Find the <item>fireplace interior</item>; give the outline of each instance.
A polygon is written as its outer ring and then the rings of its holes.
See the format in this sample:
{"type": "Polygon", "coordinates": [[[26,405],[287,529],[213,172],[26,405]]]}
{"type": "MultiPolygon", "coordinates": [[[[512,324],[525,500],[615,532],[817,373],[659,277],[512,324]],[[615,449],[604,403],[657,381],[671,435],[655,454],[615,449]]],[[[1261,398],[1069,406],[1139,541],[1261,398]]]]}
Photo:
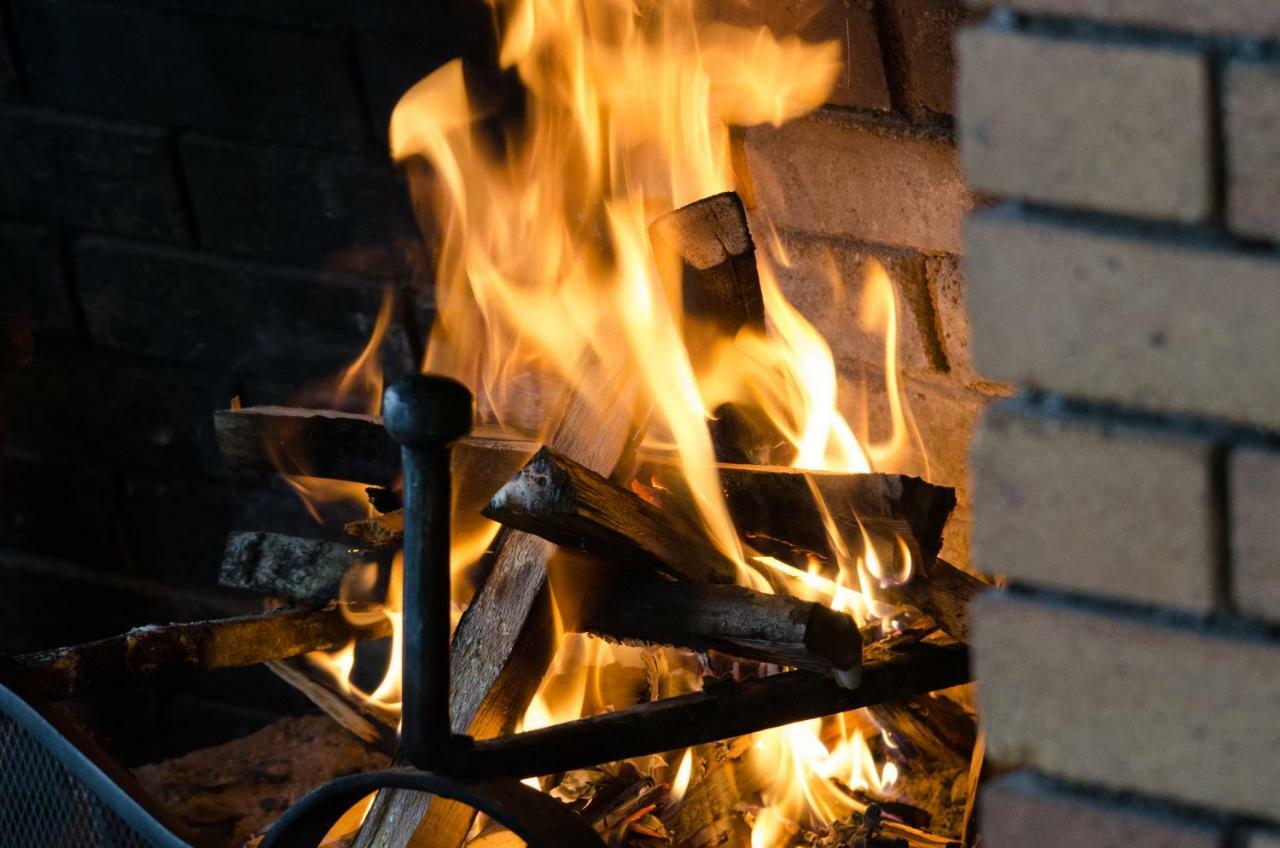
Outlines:
{"type": "Polygon", "coordinates": [[[1276,332],[1280,13],[1247,0],[1176,4],[1139,0],[450,0],[432,3],[151,0],[0,0],[0,739],[0,844],[434,848],[598,845],[691,848],[994,848],[1157,845],[1270,848],[1280,845],[1278,577],[1267,521],[1280,496],[1276,332]]]}

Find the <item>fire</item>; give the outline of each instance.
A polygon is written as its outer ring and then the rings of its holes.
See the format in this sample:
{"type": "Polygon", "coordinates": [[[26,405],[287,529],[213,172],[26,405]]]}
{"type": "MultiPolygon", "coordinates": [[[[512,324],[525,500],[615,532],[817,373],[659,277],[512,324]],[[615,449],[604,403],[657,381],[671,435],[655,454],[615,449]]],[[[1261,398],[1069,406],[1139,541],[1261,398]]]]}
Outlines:
{"type": "MultiPolygon", "coordinates": [[[[822,104],[839,72],[839,45],[777,37],[768,30],[704,23],[694,0],[489,0],[500,29],[499,63],[518,76],[525,94],[520,122],[503,121],[487,99],[473,92],[461,61],[448,63],[408,90],[394,110],[390,126],[390,152],[398,162],[418,156],[430,163],[430,181],[414,187],[430,204],[438,230],[437,315],[422,368],[460,379],[474,391],[484,421],[546,436],[550,403],[568,390],[589,401],[613,397],[601,375],[627,374],[642,400],[636,422],[648,445],[674,452],[706,532],[740,567],[740,582],[771,592],[777,579],[798,596],[821,599],[865,623],[890,620],[894,608],[875,599],[878,588],[910,576],[910,553],[901,539],[887,549],[870,538],[845,539],[827,516],[836,569],[801,569],[745,550],[723,501],[707,422],[728,402],[761,412],[793,448],[796,468],[859,472],[890,468],[919,447],[897,377],[898,305],[892,280],[880,264],[869,262],[862,288],[859,329],[882,337],[890,411],[888,437],[869,442],[841,412],[841,386],[831,349],[824,338],[786,298],[778,274],[790,261],[776,232],[759,260],[767,327],[698,341],[712,356],[691,358],[687,338],[709,330],[686,318],[679,289],[650,246],[647,226],[657,215],[736,186],[730,128],[784,122],[822,104]]],[[[877,764],[868,741],[879,734],[869,721],[852,714],[779,728],[754,737],[771,775],[751,841],[758,848],[784,844],[801,824],[825,824],[861,807],[850,791],[889,792],[896,776],[892,763],[877,764]]],[[[697,671],[675,651],[648,651],[565,634],[556,663],[521,724],[524,730],[621,707],[619,679],[658,677],[662,697],[692,691],[701,684],[697,671]]],[[[392,313],[385,304],[369,347],[344,375],[340,388],[375,402],[381,386],[373,353],[392,313]]],[[[399,702],[398,651],[381,686],[360,696],[391,710],[399,702]]],[[[677,801],[689,787],[694,752],[686,751],[674,773],[671,797],[677,801]]],[[[354,654],[317,657],[346,682],[354,654]]],[[[483,551],[485,538],[455,551],[454,570],[483,551]]],[[[397,598],[386,613],[398,624],[397,598]]]]}

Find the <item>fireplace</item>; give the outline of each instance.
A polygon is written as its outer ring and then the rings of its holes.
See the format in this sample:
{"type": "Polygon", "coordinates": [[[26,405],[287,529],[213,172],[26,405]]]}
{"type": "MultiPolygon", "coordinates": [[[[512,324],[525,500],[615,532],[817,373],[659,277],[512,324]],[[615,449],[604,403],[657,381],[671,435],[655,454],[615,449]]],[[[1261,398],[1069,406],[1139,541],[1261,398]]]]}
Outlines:
{"type": "MultiPolygon", "coordinates": [[[[0,306],[35,330],[34,356],[11,380],[0,521],[3,673],[99,732],[189,840],[248,845],[307,791],[336,778],[425,762],[399,711],[431,704],[430,638],[404,640],[404,658],[426,674],[398,676],[402,630],[423,624],[396,590],[429,562],[396,553],[424,507],[402,503],[400,432],[383,430],[382,390],[418,370],[460,378],[477,400],[474,431],[453,444],[453,725],[478,741],[443,768],[520,778],[614,844],[675,846],[1142,844],[1270,846],[1275,579],[1264,528],[1277,483],[1270,341],[1273,19],[1238,0],[1174,13],[1147,2],[895,0],[701,0],[696,4],[492,2],[328,4],[17,0],[0,6],[0,247],[15,283],[0,306]],[[650,731],[610,720],[630,707],[650,731]],[[711,102],[719,123],[686,122],[711,102]],[[573,147],[604,137],[598,161],[573,147]]],[[[514,846],[520,828],[399,787],[362,800],[324,844],[514,846]]]]}

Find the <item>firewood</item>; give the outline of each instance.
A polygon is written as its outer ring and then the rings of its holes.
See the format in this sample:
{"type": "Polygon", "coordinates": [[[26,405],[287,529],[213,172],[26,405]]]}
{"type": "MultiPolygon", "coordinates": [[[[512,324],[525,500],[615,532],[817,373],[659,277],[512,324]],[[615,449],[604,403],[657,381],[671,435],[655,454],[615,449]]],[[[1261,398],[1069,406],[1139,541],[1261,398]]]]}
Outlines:
{"type": "Polygon", "coordinates": [[[371,705],[360,703],[351,696],[341,691],[327,673],[297,658],[269,661],[266,666],[280,678],[303,694],[317,707],[342,727],[362,741],[391,757],[399,750],[397,724],[398,715],[391,711],[381,711],[371,705]]]}
{"type": "Polygon", "coordinates": [[[476,741],[467,758],[467,765],[486,772],[523,777],[555,773],[594,764],[679,749],[946,688],[969,681],[967,648],[959,643],[920,642],[892,648],[869,647],[865,652],[861,686],[850,691],[826,676],[802,670],[741,682],[714,683],[701,692],[642,704],[619,711],[501,738],[476,741]]]}
{"type": "Polygon", "coordinates": [[[381,638],[391,634],[389,623],[382,619],[367,626],[352,626],[343,610],[333,606],[322,609],[288,609],[253,616],[136,628],[125,634],[79,645],[28,654],[13,658],[22,683],[50,701],[74,697],[105,688],[207,670],[243,667],[313,651],[337,648],[356,638],[381,638]]]}
{"type": "Polygon", "coordinates": [[[331,601],[336,598],[342,578],[354,563],[370,559],[371,554],[344,544],[263,532],[236,532],[229,535],[219,576],[219,585],[247,590],[293,602],[306,603],[331,601]]]}
{"type": "MultiPolygon", "coordinates": [[[[834,558],[825,516],[829,516],[832,524],[853,552],[861,549],[863,528],[875,541],[887,568],[893,566],[895,536],[905,542],[916,565],[929,565],[941,548],[943,527],[955,504],[954,489],[930,484],[916,477],[894,474],[856,474],[766,466],[721,464],[718,468],[721,485],[732,519],[754,549],[785,560],[815,554],[827,559],[834,558]]],[[[658,487],[656,495],[674,508],[689,502],[681,471],[670,460],[653,458],[643,464],[637,477],[658,487]]]]}
{"type": "MultiPolygon", "coordinates": [[[[215,426],[218,444],[228,467],[238,472],[283,473],[391,486],[400,476],[399,445],[387,433],[379,416],[276,406],[263,406],[215,412],[215,426]]],[[[458,493],[464,500],[460,507],[473,500],[477,511],[538,447],[532,442],[477,432],[454,444],[452,470],[458,493]]]]}
{"type": "Polygon", "coordinates": [[[940,768],[956,768],[964,766],[970,761],[977,736],[975,720],[958,704],[943,694],[931,694],[869,706],[868,711],[882,728],[886,729],[906,759],[927,759],[940,768]]]}
{"type": "Polygon", "coordinates": [[[968,641],[969,631],[968,609],[974,596],[989,585],[983,578],[965,572],[938,557],[929,565],[914,570],[906,583],[881,587],[879,597],[890,603],[913,607],[930,616],[945,632],[961,641],[968,641]]]}
{"type": "Polygon", "coordinates": [[[197,750],[177,758],[139,767],[133,770],[141,783],[207,844],[241,846],[255,833],[264,830],[287,808],[311,790],[338,776],[385,767],[389,757],[369,750],[321,715],[283,718],[250,735],[215,747],[197,750]]]}
{"type": "Polygon", "coordinates": [[[861,662],[862,637],[854,620],[821,604],[802,601],[786,595],[771,595],[732,585],[694,585],[664,579],[623,567],[601,564],[582,557],[560,557],[551,567],[552,590],[567,629],[618,639],[679,646],[701,651],[712,649],[737,656],[824,673],[835,672],[842,685],[857,686],[861,662]]]}
{"type": "Polygon", "coordinates": [[[729,583],[735,579],[735,563],[712,544],[702,530],[677,515],[665,513],[637,495],[548,448],[542,448],[516,476],[496,493],[483,513],[491,519],[544,538],[570,550],[588,550],[607,561],[639,565],[691,581],[729,583]]]}
{"type": "MultiPolygon", "coordinates": [[[[510,730],[526,710],[555,654],[546,566],[555,550],[553,543],[510,528],[498,540],[492,568],[457,625],[452,644],[452,686],[450,706],[454,732],[484,739],[510,730]]],[[[634,387],[630,377],[622,371],[622,363],[591,358],[582,364],[583,384],[595,392],[590,398],[575,390],[567,391],[546,446],[600,474],[610,474],[633,443],[634,387]]],[[[403,848],[416,839],[439,848],[454,848],[465,839],[475,812],[467,806],[410,792],[383,792],[379,794],[356,841],[357,848],[403,848]]]]}

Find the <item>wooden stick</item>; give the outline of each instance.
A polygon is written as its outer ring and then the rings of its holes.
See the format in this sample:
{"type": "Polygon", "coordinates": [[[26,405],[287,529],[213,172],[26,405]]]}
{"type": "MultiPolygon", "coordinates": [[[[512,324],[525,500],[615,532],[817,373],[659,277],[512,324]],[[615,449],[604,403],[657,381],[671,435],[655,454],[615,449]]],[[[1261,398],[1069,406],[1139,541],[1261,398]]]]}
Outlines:
{"type": "MultiPolygon", "coordinates": [[[[527,708],[554,656],[551,606],[546,586],[547,565],[556,547],[548,541],[517,530],[508,530],[498,540],[492,568],[456,627],[452,646],[452,688],[450,704],[454,731],[483,739],[511,729],[527,708]]],[[[622,372],[622,362],[591,359],[584,363],[582,384],[592,395],[568,391],[546,445],[596,473],[607,474],[615,468],[633,442],[634,390],[630,376],[622,372]]],[[[409,792],[383,792],[379,794],[354,845],[358,848],[404,848],[415,841],[443,848],[454,848],[464,840],[475,813],[470,807],[409,792]]]]}
{"type": "Polygon", "coordinates": [[[483,511],[488,518],[542,537],[568,549],[587,550],[608,561],[639,565],[695,582],[732,583],[736,572],[735,564],[711,543],[704,532],[678,515],[665,513],[633,493],[548,448],[542,448],[512,480],[501,488],[483,511]]]}
{"type": "Polygon", "coordinates": [[[298,658],[269,661],[266,665],[272,672],[300,692],[338,724],[358,738],[390,756],[394,756],[399,748],[399,737],[396,725],[398,714],[380,711],[370,705],[360,703],[353,697],[343,692],[325,672],[298,658]]]}
{"type": "Polygon", "coordinates": [[[701,651],[712,649],[737,656],[824,673],[836,673],[838,682],[851,688],[859,684],[863,638],[852,618],[817,603],[805,602],[789,596],[763,594],[744,587],[725,585],[694,585],[662,579],[625,568],[602,565],[580,557],[560,557],[551,567],[552,590],[567,629],[619,639],[679,646],[701,651]]]}
{"type": "Polygon", "coordinates": [[[140,627],[122,635],[74,646],[23,655],[14,659],[21,680],[40,696],[52,700],[66,699],[106,688],[199,671],[243,667],[313,651],[339,647],[357,638],[380,638],[391,634],[389,623],[380,615],[375,623],[360,628],[351,624],[344,609],[332,606],[322,609],[291,609],[250,616],[198,622],[140,627]]]}
{"type": "Polygon", "coordinates": [[[715,684],[701,692],[643,704],[619,711],[496,739],[477,741],[466,759],[468,766],[486,772],[518,777],[536,776],[711,742],[958,685],[969,681],[967,648],[957,643],[948,645],[921,642],[886,650],[867,650],[860,687],[850,691],[824,676],[800,670],[738,683],[715,684]]]}
{"type": "Polygon", "coordinates": [[[868,712],[893,738],[905,759],[925,758],[941,768],[961,767],[971,760],[977,734],[975,721],[959,704],[943,695],[922,695],[868,707],[868,712]]]}

